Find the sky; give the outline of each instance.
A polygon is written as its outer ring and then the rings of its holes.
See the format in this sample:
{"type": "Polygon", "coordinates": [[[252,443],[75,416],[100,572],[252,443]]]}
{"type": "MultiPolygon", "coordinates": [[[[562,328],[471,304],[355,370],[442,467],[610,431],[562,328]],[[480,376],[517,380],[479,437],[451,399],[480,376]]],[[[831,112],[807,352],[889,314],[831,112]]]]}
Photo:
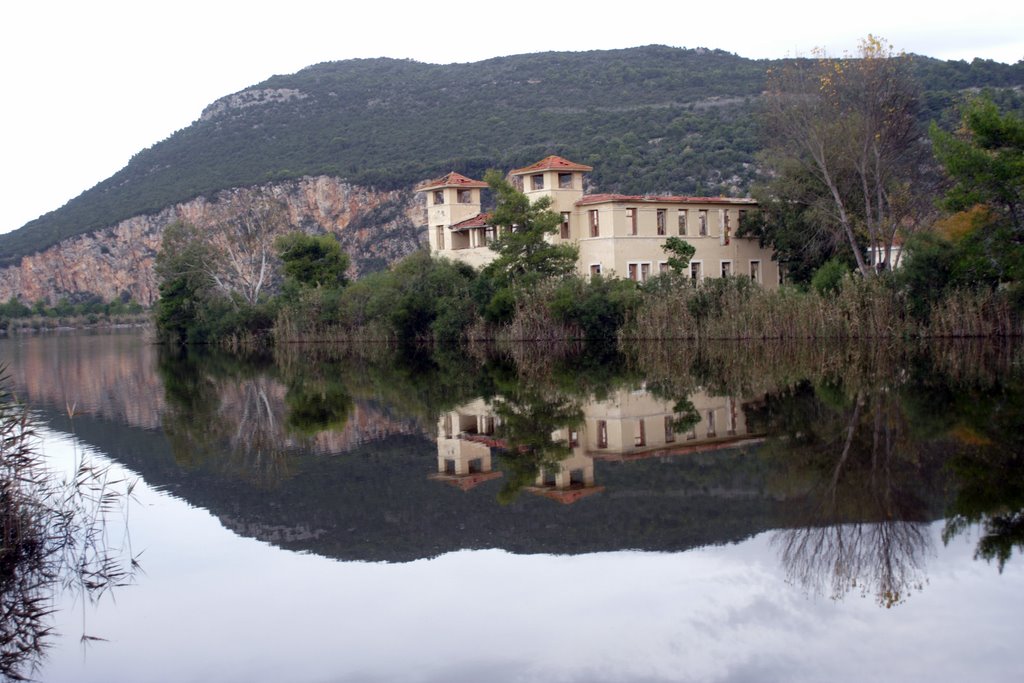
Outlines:
{"type": "Polygon", "coordinates": [[[431,3],[407,0],[379,0],[361,3],[315,0],[181,0],[163,3],[117,0],[51,0],[47,2],[7,2],[0,11],[0,57],[3,98],[0,113],[0,232],[10,231],[61,205],[124,167],[133,155],[190,125],[210,102],[276,75],[292,73],[315,63],[353,58],[394,57],[433,63],[472,62],[492,57],[546,51],[576,51],[633,47],[651,44],[722,49],[751,59],[803,55],[818,47],[837,55],[855,50],[859,40],[869,34],[883,37],[899,50],[945,59],[991,59],[1012,64],[1024,58],[1024,3],[1010,0],[981,0],[967,7],[959,0],[935,0],[928,3],[861,0],[854,15],[840,15],[843,6],[803,0],[731,0],[720,14],[710,13],[707,4],[644,0],[621,3],[549,2],[541,13],[526,3],[431,3]]]}

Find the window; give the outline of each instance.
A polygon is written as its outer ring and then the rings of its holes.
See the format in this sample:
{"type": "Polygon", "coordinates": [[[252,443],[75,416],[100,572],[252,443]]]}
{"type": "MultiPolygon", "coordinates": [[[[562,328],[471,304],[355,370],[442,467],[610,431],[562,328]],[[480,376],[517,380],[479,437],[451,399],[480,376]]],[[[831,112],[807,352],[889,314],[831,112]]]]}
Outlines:
{"type": "Polygon", "coordinates": [[[657,209],[656,215],[657,235],[662,236],[666,234],[666,209],[657,209]]]}
{"type": "Polygon", "coordinates": [[[531,190],[539,190],[544,189],[544,179],[543,174],[536,174],[531,176],[531,190]]]}
{"type": "Polygon", "coordinates": [[[690,267],[690,271],[691,277],[694,281],[698,281],[702,280],[702,263],[699,261],[691,261],[690,267]]]}
{"type": "Polygon", "coordinates": [[[484,230],[484,244],[490,244],[495,238],[495,228],[492,226],[486,226],[484,230]]]}
{"type": "Polygon", "coordinates": [[[742,228],[747,217],[747,210],[741,209],[738,212],[738,227],[742,228]]]}
{"type": "Polygon", "coordinates": [[[722,244],[727,245],[730,243],[731,233],[730,212],[727,208],[721,211],[722,220],[721,241],[722,244]]]}
{"type": "Polygon", "coordinates": [[[458,203],[463,204],[468,204],[472,203],[472,194],[471,190],[467,189],[459,189],[457,195],[458,203]]]}
{"type": "Polygon", "coordinates": [[[636,447],[642,447],[646,445],[645,424],[645,420],[641,418],[637,420],[637,430],[634,437],[634,443],[636,447]]]}
{"type": "Polygon", "coordinates": [[[579,447],[579,435],[577,430],[570,430],[569,435],[569,447],[579,447]]]}
{"type": "Polygon", "coordinates": [[[651,262],[627,262],[627,271],[629,279],[639,282],[644,282],[650,278],[651,270],[651,262]]]}
{"type": "Polygon", "coordinates": [[[700,210],[698,215],[699,225],[699,236],[708,236],[708,210],[700,210]]]}
{"type": "Polygon", "coordinates": [[[630,235],[637,235],[637,209],[630,207],[626,207],[626,218],[628,230],[630,235]]]}
{"type": "Polygon", "coordinates": [[[602,267],[600,263],[596,264],[590,264],[590,272],[591,276],[600,275],[602,272],[602,267]]]}
{"type": "Polygon", "coordinates": [[[724,278],[732,276],[732,261],[721,261],[721,276],[724,278]]]}
{"type": "Polygon", "coordinates": [[[608,440],[607,423],[603,420],[599,420],[597,423],[597,448],[607,448],[608,440]]]}
{"type": "Polygon", "coordinates": [[[560,235],[562,239],[570,239],[570,229],[569,225],[570,217],[570,212],[561,212],[561,218],[562,220],[561,224],[560,235]]]}
{"type": "Polygon", "coordinates": [[[665,437],[665,443],[672,443],[675,441],[674,424],[674,418],[671,414],[664,417],[665,437]]]}
{"type": "Polygon", "coordinates": [[[445,250],[444,227],[442,226],[436,226],[436,233],[435,231],[437,248],[439,250],[445,250]]]}
{"type": "Polygon", "coordinates": [[[433,202],[435,205],[444,204],[444,194],[443,190],[435,190],[433,193],[433,202]]]}
{"type": "Polygon", "coordinates": [[[599,227],[599,214],[598,210],[590,210],[588,213],[589,217],[590,231],[590,237],[598,237],[600,232],[599,227]]]}
{"type": "Polygon", "coordinates": [[[572,173],[558,173],[558,185],[560,189],[572,189],[572,173]]]}
{"type": "Polygon", "coordinates": [[[715,411],[710,409],[707,413],[707,437],[716,437],[715,415],[715,411]]]}
{"type": "Polygon", "coordinates": [[[658,270],[659,274],[667,273],[670,270],[667,261],[658,261],[658,270]]]}
{"type": "Polygon", "coordinates": [[[444,438],[449,439],[453,437],[452,418],[451,413],[446,413],[443,419],[443,430],[444,438]]]}
{"type": "Polygon", "coordinates": [[[678,209],[678,234],[681,236],[685,236],[687,233],[687,209],[678,209]]]}
{"type": "Polygon", "coordinates": [[[750,263],[750,271],[749,269],[751,279],[755,282],[761,282],[761,272],[760,265],[761,265],[759,260],[751,260],[750,263]]]}

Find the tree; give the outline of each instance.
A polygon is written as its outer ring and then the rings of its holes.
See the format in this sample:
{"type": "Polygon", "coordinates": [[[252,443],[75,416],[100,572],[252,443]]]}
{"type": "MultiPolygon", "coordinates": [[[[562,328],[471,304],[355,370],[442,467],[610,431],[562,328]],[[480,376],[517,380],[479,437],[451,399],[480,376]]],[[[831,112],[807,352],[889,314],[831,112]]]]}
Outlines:
{"type": "Polygon", "coordinates": [[[301,288],[343,288],[347,283],[347,271],[350,263],[348,255],[343,251],[339,242],[334,236],[329,234],[314,236],[297,232],[279,236],[275,241],[274,246],[282,262],[286,280],[286,287],[291,286],[301,288]]]}
{"type": "Polygon", "coordinates": [[[839,235],[850,246],[859,271],[866,276],[891,267],[888,258],[898,231],[913,232],[926,213],[928,195],[921,171],[924,148],[918,119],[919,104],[909,56],[893,53],[892,48],[870,34],[861,44],[858,57],[835,59],[820,54],[816,60],[796,59],[770,72],[766,102],[766,126],[769,139],[768,158],[775,175],[768,192],[784,207],[801,206],[811,224],[839,235]]]}
{"type": "Polygon", "coordinates": [[[268,190],[235,193],[220,209],[221,217],[208,233],[214,236],[210,241],[220,256],[217,260],[218,269],[210,273],[217,288],[232,299],[238,297],[251,306],[256,304],[271,276],[274,253],[273,246],[275,237],[287,223],[286,206],[268,190]]]}
{"type": "Polygon", "coordinates": [[[545,279],[567,275],[575,271],[578,249],[571,244],[554,244],[546,239],[556,232],[562,218],[550,208],[551,198],[543,197],[533,202],[509,182],[496,169],[486,172],[485,180],[497,195],[497,205],[489,220],[500,236],[489,246],[498,253],[497,259],[484,268],[478,283],[478,295],[483,301],[485,317],[496,322],[511,318],[517,296],[545,279]]]}
{"type": "Polygon", "coordinates": [[[690,261],[695,254],[696,250],[693,245],[677,237],[673,236],[667,238],[665,243],[663,249],[669,257],[667,261],[668,267],[677,275],[683,276],[688,270],[690,261]]]}
{"type": "Polygon", "coordinates": [[[156,257],[155,270],[159,284],[160,299],[156,303],[156,321],[159,332],[165,339],[179,343],[194,337],[210,301],[214,288],[214,280],[210,273],[216,270],[216,256],[192,225],[180,222],[175,222],[165,227],[160,250],[156,257]]]}
{"type": "Polygon", "coordinates": [[[565,275],[574,271],[578,252],[575,246],[564,244],[553,244],[545,238],[556,233],[562,218],[549,208],[551,204],[550,198],[544,197],[532,202],[496,171],[491,169],[485,176],[485,180],[497,196],[497,205],[489,220],[501,235],[490,246],[500,255],[492,265],[496,271],[503,272],[511,283],[536,277],[549,277],[565,275]]]}
{"type": "Polygon", "coordinates": [[[963,110],[961,128],[954,133],[944,132],[933,124],[930,133],[936,156],[953,182],[943,201],[946,209],[955,212],[954,223],[966,224],[959,241],[963,253],[975,252],[977,264],[971,270],[991,270],[997,280],[1018,280],[1024,278],[1024,117],[1011,113],[1002,114],[991,100],[980,96],[967,102],[963,110]]]}

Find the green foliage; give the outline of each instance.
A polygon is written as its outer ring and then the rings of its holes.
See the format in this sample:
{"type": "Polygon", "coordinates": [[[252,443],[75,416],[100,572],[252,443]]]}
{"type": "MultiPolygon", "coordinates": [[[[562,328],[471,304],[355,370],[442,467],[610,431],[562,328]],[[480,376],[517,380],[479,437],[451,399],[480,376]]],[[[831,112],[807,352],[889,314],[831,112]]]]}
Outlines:
{"type": "Polygon", "coordinates": [[[696,252],[696,248],[690,243],[675,236],[671,236],[666,239],[663,249],[668,256],[667,264],[672,271],[677,275],[684,275],[688,273],[689,265],[690,261],[696,252]]]}
{"type": "Polygon", "coordinates": [[[530,284],[545,278],[563,276],[574,271],[578,250],[571,244],[551,244],[544,238],[555,233],[561,221],[560,215],[550,209],[551,201],[550,197],[543,197],[533,202],[513,186],[498,171],[492,170],[486,174],[485,179],[496,196],[496,207],[491,215],[490,222],[499,232],[499,237],[489,246],[498,253],[498,258],[487,267],[497,274],[497,278],[508,285],[530,284]]]}
{"type": "Polygon", "coordinates": [[[489,220],[498,232],[498,237],[490,246],[499,256],[481,272],[481,283],[474,288],[486,318],[493,322],[506,322],[511,318],[516,300],[546,279],[562,277],[575,271],[578,249],[572,244],[552,244],[545,239],[556,232],[561,221],[560,216],[550,209],[551,201],[549,197],[543,197],[533,202],[504,178],[498,171],[490,170],[484,177],[496,196],[496,207],[489,220]]]}
{"type": "Polygon", "coordinates": [[[219,256],[194,226],[178,222],[170,225],[165,229],[155,268],[159,283],[160,298],[155,306],[158,337],[163,341],[172,344],[197,344],[216,343],[227,344],[246,343],[265,337],[274,322],[274,304],[265,302],[250,305],[240,297],[229,296],[216,286],[219,256]]]}
{"type": "Polygon", "coordinates": [[[852,262],[852,255],[847,244],[831,222],[829,208],[814,192],[815,182],[807,168],[795,162],[776,159],[774,163],[778,165],[779,173],[770,183],[755,185],[751,193],[758,202],[758,210],[750,212],[737,231],[738,236],[757,237],[761,246],[771,246],[788,282],[804,285],[808,285],[815,272],[831,258],[841,255],[852,262]]]}
{"type": "Polygon", "coordinates": [[[1024,117],[1013,113],[1002,113],[989,98],[978,97],[968,101],[963,109],[961,134],[952,134],[943,131],[933,124],[931,134],[936,156],[956,184],[947,192],[945,202],[948,209],[958,211],[969,209],[978,204],[985,204],[993,211],[995,220],[1009,221],[1015,232],[1024,232],[1024,117]]]}
{"type": "Polygon", "coordinates": [[[32,314],[33,309],[22,303],[16,297],[12,296],[6,303],[0,306],[0,319],[5,319],[26,317],[32,314]]]}
{"type": "Polygon", "coordinates": [[[579,326],[588,340],[615,339],[619,329],[630,313],[640,304],[640,293],[635,282],[627,279],[607,278],[597,275],[589,279],[576,276],[565,278],[558,283],[548,304],[555,319],[563,324],[579,326]]]}
{"type": "Polygon", "coordinates": [[[547,392],[516,382],[513,391],[494,401],[494,413],[501,420],[498,434],[506,443],[499,456],[505,465],[507,475],[497,500],[505,505],[512,502],[523,487],[532,485],[544,467],[558,469],[560,462],[570,455],[572,451],[567,442],[553,440],[552,433],[555,429],[575,427],[583,421],[583,413],[580,402],[576,399],[556,392],[547,392]]]}
{"type": "Polygon", "coordinates": [[[945,196],[945,205],[948,210],[961,213],[971,224],[959,243],[960,253],[955,270],[964,275],[970,272],[978,282],[1024,281],[1024,117],[1011,112],[1001,113],[996,105],[987,98],[979,97],[971,100],[964,106],[961,130],[956,134],[944,132],[933,124],[931,134],[936,156],[954,183],[945,196]]]}
{"type": "Polygon", "coordinates": [[[343,290],[308,290],[283,312],[298,328],[290,332],[284,329],[283,318],[278,319],[278,332],[284,334],[299,334],[312,327],[358,335],[361,330],[373,330],[378,335],[408,344],[430,340],[458,341],[477,316],[471,290],[475,273],[467,265],[443,259],[434,259],[423,249],[396,264],[391,270],[374,273],[362,278],[343,290]]]}
{"type": "Polygon", "coordinates": [[[286,289],[295,290],[303,288],[341,288],[347,284],[347,272],[349,265],[349,259],[334,235],[329,234],[314,236],[296,232],[278,237],[274,245],[283,264],[286,289]]]}
{"type": "Polygon", "coordinates": [[[850,272],[848,265],[840,258],[833,258],[824,264],[816,271],[811,279],[811,286],[819,295],[824,296],[834,295],[841,289],[843,278],[847,276],[850,272]]]}
{"type": "Polygon", "coordinates": [[[690,314],[698,322],[717,316],[727,309],[730,301],[747,301],[758,288],[749,278],[737,276],[724,278],[709,278],[702,281],[689,300],[688,305],[690,314]]]}
{"type": "Polygon", "coordinates": [[[912,315],[921,320],[926,320],[930,310],[945,294],[950,285],[954,283],[954,272],[958,255],[954,245],[938,236],[930,233],[916,235],[904,246],[905,252],[902,261],[902,265],[895,274],[897,284],[906,292],[912,315]]]}
{"type": "Polygon", "coordinates": [[[400,262],[389,274],[386,284],[390,289],[390,300],[386,315],[391,328],[400,340],[411,341],[427,338],[450,341],[459,339],[474,316],[474,309],[469,290],[473,273],[467,266],[440,259],[434,259],[425,251],[420,251],[400,262]]]}
{"type": "Polygon", "coordinates": [[[306,377],[290,382],[285,401],[288,408],[287,426],[290,431],[306,436],[313,436],[322,431],[340,431],[344,429],[353,410],[353,405],[344,385],[335,378],[316,380],[306,377]]]}

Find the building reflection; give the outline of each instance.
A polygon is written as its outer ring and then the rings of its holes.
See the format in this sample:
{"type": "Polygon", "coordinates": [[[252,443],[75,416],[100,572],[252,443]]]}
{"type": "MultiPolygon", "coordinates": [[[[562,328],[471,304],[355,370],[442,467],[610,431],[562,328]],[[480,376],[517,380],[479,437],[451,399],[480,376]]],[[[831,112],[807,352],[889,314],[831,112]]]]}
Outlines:
{"type": "Polygon", "coordinates": [[[491,448],[500,444],[494,439],[495,419],[487,402],[479,399],[441,415],[438,422],[437,453],[437,472],[430,475],[431,479],[444,482],[463,490],[469,490],[486,481],[500,478],[502,473],[494,470],[491,448]]]}
{"type": "MultiPolygon", "coordinates": [[[[621,388],[581,404],[582,419],[576,424],[536,425],[550,435],[551,444],[564,448],[564,455],[553,462],[540,459],[531,483],[522,489],[566,505],[606,490],[597,481],[595,462],[621,462],[649,458],[660,458],[746,446],[763,440],[761,435],[751,434],[739,398],[699,391],[682,401],[670,401],[642,387],[637,389],[621,388]]],[[[441,414],[437,426],[437,471],[429,477],[468,490],[486,481],[502,477],[502,473],[494,469],[493,450],[513,455],[528,446],[510,439],[499,409],[502,399],[492,402],[480,398],[441,414]]]]}

